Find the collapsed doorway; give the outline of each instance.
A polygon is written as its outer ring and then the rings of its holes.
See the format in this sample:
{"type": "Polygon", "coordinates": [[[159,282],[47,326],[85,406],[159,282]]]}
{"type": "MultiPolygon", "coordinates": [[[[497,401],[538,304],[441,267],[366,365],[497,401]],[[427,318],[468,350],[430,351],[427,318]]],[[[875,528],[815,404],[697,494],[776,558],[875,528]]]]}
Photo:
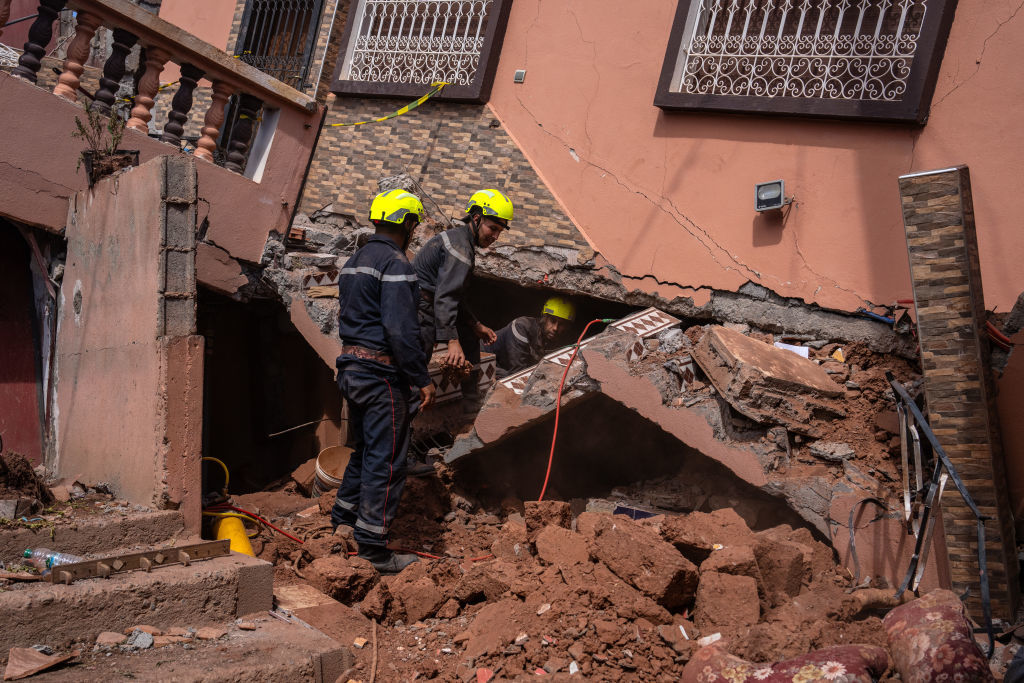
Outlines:
{"type": "MultiPolygon", "coordinates": [[[[340,399],[333,373],[293,326],[283,306],[277,301],[257,299],[242,303],[201,288],[198,301],[198,332],[205,337],[203,454],[223,460],[231,472],[231,494],[241,494],[265,489],[328,446],[340,443],[342,433],[340,399]]],[[[204,491],[215,490],[223,486],[222,476],[215,467],[204,469],[204,491]]]]}

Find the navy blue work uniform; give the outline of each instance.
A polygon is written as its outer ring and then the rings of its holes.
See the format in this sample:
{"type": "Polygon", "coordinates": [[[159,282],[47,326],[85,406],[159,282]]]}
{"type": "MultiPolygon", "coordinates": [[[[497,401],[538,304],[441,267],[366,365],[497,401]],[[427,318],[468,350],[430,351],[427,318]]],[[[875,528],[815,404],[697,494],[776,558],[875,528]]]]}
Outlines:
{"type": "Polygon", "coordinates": [[[342,342],[342,353],[337,360],[339,389],[349,405],[349,425],[354,438],[355,448],[344,474],[331,515],[333,524],[354,526],[354,539],[362,546],[384,546],[403,491],[411,420],[420,406],[417,388],[430,385],[425,355],[421,346],[416,310],[420,295],[416,276],[403,251],[388,237],[375,235],[346,262],[339,276],[339,332],[342,342]]]}
{"type": "MultiPolygon", "coordinates": [[[[422,346],[429,360],[435,343],[458,339],[467,360],[475,366],[480,363],[480,344],[474,330],[477,320],[465,301],[475,262],[475,235],[471,224],[458,221],[454,227],[431,238],[415,256],[413,264],[422,293],[419,304],[419,321],[422,346]]],[[[476,395],[478,391],[476,380],[472,378],[463,383],[463,394],[476,395]]]]}
{"type": "Polygon", "coordinates": [[[483,350],[496,355],[497,378],[502,378],[538,363],[543,356],[544,348],[540,318],[521,316],[496,332],[496,340],[491,344],[484,345],[483,350]]]}

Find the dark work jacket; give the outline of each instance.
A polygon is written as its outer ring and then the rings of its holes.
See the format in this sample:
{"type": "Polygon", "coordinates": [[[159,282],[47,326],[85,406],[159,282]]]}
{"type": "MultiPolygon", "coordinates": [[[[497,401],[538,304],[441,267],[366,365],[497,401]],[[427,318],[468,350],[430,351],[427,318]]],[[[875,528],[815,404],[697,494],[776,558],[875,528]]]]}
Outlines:
{"type": "Polygon", "coordinates": [[[493,344],[485,345],[482,350],[496,354],[497,377],[502,378],[535,364],[541,360],[544,351],[541,329],[541,319],[523,316],[516,319],[496,332],[497,338],[493,344]]]}
{"type": "Polygon", "coordinates": [[[430,384],[425,353],[420,345],[417,306],[420,295],[416,276],[403,251],[390,238],[375,235],[346,262],[339,275],[339,335],[344,345],[355,345],[387,353],[392,357],[393,366],[344,354],[337,358],[339,369],[344,363],[355,362],[379,371],[394,372],[410,385],[420,388],[430,384]]]}
{"type": "Polygon", "coordinates": [[[471,225],[467,223],[456,223],[456,226],[433,237],[420,250],[414,258],[413,265],[420,287],[430,295],[433,301],[435,341],[444,342],[458,338],[457,321],[470,328],[477,321],[465,302],[475,262],[475,238],[471,225]]]}

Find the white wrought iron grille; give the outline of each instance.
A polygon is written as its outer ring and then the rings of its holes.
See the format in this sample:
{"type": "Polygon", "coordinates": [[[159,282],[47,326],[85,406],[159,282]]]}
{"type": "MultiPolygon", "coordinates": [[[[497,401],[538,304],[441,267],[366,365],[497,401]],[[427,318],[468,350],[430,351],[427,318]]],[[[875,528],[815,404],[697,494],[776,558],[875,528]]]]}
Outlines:
{"type": "Polygon", "coordinates": [[[681,93],[766,97],[785,97],[900,102],[905,91],[930,0],[694,0],[695,9],[690,15],[684,39],[685,54],[676,84],[681,93]]]}
{"type": "Polygon", "coordinates": [[[356,10],[354,28],[346,54],[344,78],[355,81],[426,84],[436,81],[443,81],[456,85],[469,85],[476,74],[486,39],[488,17],[493,0],[359,0],[356,10]]]}

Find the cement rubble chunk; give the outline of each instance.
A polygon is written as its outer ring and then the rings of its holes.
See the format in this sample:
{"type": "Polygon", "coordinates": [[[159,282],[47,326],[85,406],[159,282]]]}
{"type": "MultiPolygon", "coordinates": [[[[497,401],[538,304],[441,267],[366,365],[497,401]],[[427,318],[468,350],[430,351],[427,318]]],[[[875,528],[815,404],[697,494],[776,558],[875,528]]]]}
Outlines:
{"type": "Polygon", "coordinates": [[[846,417],[846,413],[840,402],[845,390],[833,381],[826,372],[814,363],[791,352],[771,346],[735,331],[721,326],[712,326],[692,351],[692,356],[722,396],[741,414],[761,424],[780,424],[795,432],[817,437],[821,435],[821,428],[813,424],[814,420],[846,417]]]}
{"type": "Polygon", "coordinates": [[[696,596],[694,616],[694,622],[701,632],[710,633],[728,628],[739,629],[755,625],[760,617],[760,604],[755,580],[748,576],[738,576],[713,572],[702,573],[696,596]]]}

